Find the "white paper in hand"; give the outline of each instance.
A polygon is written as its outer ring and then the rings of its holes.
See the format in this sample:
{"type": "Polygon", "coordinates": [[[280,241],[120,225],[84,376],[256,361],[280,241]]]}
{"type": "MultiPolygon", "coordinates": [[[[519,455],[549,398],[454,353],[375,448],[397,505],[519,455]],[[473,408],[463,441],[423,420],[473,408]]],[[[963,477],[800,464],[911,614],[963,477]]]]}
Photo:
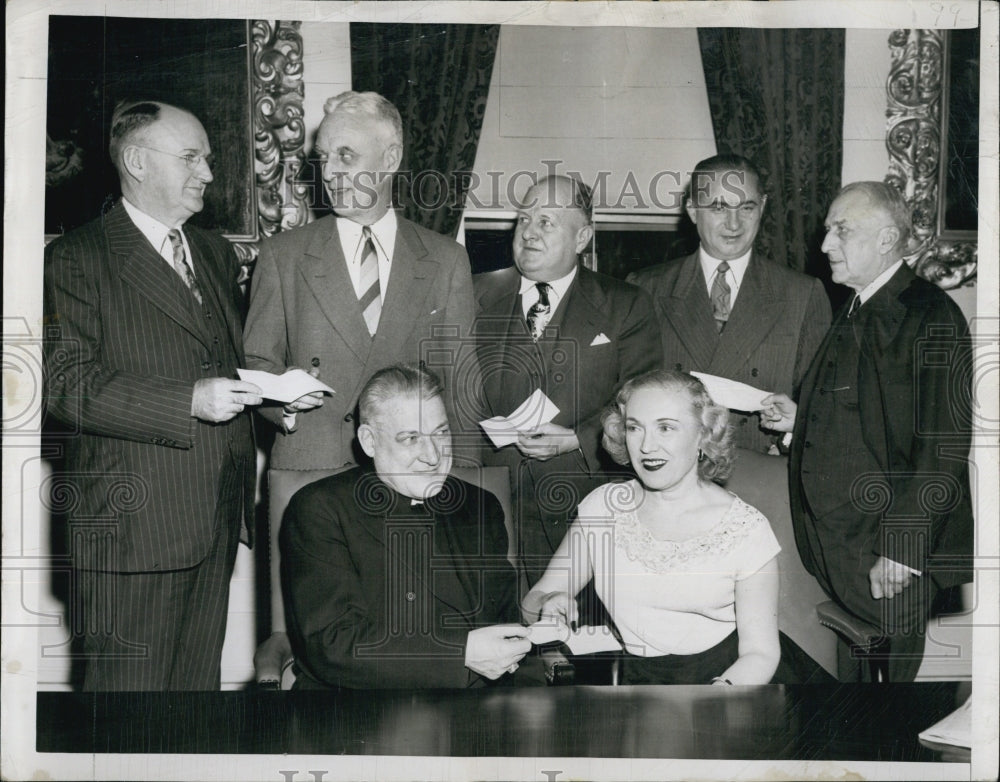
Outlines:
{"type": "Polygon", "coordinates": [[[528,626],[529,636],[529,640],[536,645],[548,644],[556,641],[565,642],[571,633],[568,626],[561,622],[543,620],[528,626]]]}
{"type": "Polygon", "coordinates": [[[265,398],[284,403],[290,403],[307,394],[319,391],[331,395],[336,392],[326,384],[310,375],[304,370],[296,368],[279,375],[259,370],[237,369],[240,379],[253,383],[262,389],[262,394],[265,398]]]}
{"type": "Polygon", "coordinates": [[[689,373],[698,378],[703,384],[714,402],[730,409],[751,412],[763,409],[762,400],[771,393],[740,382],[717,376],[699,372],[689,373]]]}
{"type": "Polygon", "coordinates": [[[479,423],[484,432],[489,436],[495,447],[500,448],[517,442],[519,432],[534,430],[543,424],[550,423],[560,410],[540,389],[536,389],[514,412],[507,416],[499,416],[484,420],[479,423]]]}
{"type": "Polygon", "coordinates": [[[565,642],[572,652],[577,655],[620,650],[621,646],[607,625],[599,626],[581,626],[571,633],[565,642]]]}

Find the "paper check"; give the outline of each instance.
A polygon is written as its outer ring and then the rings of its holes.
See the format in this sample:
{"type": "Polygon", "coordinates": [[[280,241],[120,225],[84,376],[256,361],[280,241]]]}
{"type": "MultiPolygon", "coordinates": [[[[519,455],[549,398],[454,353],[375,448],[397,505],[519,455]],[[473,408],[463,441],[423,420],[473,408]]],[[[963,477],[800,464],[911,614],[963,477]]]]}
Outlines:
{"type": "Polygon", "coordinates": [[[262,389],[262,394],[265,398],[284,403],[290,403],[304,395],[318,391],[332,395],[336,392],[326,384],[310,375],[304,370],[296,368],[279,375],[259,370],[237,369],[240,379],[253,383],[262,389]]]}
{"type": "Polygon", "coordinates": [[[548,423],[559,413],[559,409],[540,389],[536,389],[514,412],[507,416],[498,416],[478,422],[480,426],[498,449],[517,442],[519,433],[536,429],[543,424],[548,423]]]}
{"type": "Polygon", "coordinates": [[[751,412],[763,409],[761,401],[772,392],[761,390],[749,385],[722,377],[699,372],[689,373],[698,378],[703,384],[714,402],[730,409],[751,412]]]}

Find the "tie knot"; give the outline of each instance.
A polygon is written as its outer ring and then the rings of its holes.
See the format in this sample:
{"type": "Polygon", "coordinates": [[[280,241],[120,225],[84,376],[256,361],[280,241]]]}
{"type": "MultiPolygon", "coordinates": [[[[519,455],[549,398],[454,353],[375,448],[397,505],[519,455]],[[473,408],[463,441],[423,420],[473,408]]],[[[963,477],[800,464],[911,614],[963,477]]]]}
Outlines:
{"type": "Polygon", "coordinates": [[[183,246],[181,235],[179,229],[170,229],[167,235],[173,249],[176,249],[183,246]]]}
{"type": "Polygon", "coordinates": [[[536,286],[539,296],[539,300],[542,304],[547,306],[550,304],[549,299],[549,295],[550,285],[545,282],[538,282],[536,286]]]}
{"type": "Polygon", "coordinates": [[[853,298],[849,309],[848,316],[850,318],[854,316],[857,312],[861,305],[860,297],[857,293],[853,298]]]}
{"type": "Polygon", "coordinates": [[[725,273],[729,271],[730,267],[727,261],[723,260],[718,264],[717,269],[717,273],[720,275],[725,275],[725,273]]]}
{"type": "Polygon", "coordinates": [[[371,228],[369,225],[365,225],[362,230],[363,238],[367,240],[371,239],[372,235],[371,228]]]}

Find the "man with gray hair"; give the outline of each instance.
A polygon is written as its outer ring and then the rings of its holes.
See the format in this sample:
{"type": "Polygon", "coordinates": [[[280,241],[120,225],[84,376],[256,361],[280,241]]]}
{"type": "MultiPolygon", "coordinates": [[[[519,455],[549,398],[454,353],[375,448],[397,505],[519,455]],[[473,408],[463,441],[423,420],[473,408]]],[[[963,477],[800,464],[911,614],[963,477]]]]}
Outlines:
{"type": "MultiPolygon", "coordinates": [[[[268,477],[271,534],[272,636],[257,650],[257,678],[275,680],[290,650],[284,631],[284,612],[279,581],[278,527],[289,498],[302,486],[354,466],[355,408],[363,382],[379,368],[398,362],[418,363],[430,353],[433,337],[449,336],[453,346],[469,334],[473,316],[471,273],[467,252],[458,243],[406,220],[391,207],[392,179],[403,158],[402,124],[398,110],[383,97],[373,92],[345,92],[327,101],[314,144],[324,186],[335,214],[263,242],[250,290],[250,303],[245,335],[249,368],[279,373],[300,366],[318,376],[337,393],[325,400],[318,394],[303,397],[288,405],[261,408],[261,413],[276,429],[268,477]]],[[[468,389],[447,370],[445,380],[452,393],[447,403],[452,420],[463,426],[464,419],[450,399],[468,389]]]]}
{"type": "MultiPolygon", "coordinates": [[[[971,580],[972,524],[968,461],[970,442],[972,352],[966,320],[952,300],[935,285],[917,277],[904,261],[910,232],[909,210],[897,190],[881,182],[856,182],[843,188],[829,209],[823,250],[829,257],[833,280],[856,291],[850,303],[838,314],[803,381],[797,407],[787,395],[775,394],[765,399],[764,423],[779,431],[793,432],[790,455],[790,498],[797,545],[804,564],[830,596],[847,612],[876,627],[888,641],[888,676],[891,681],[912,681],[923,657],[925,626],[938,590],[971,580]]],[[[846,664],[841,676],[853,675],[846,664]]]]}
{"type": "Polygon", "coordinates": [[[508,544],[501,504],[491,493],[451,476],[451,436],[440,380],[428,370],[398,364],[378,371],[360,391],[358,441],[374,466],[355,468],[310,484],[297,492],[290,502],[281,530],[282,574],[287,600],[288,628],[296,655],[296,688],[344,687],[354,689],[457,687],[479,686],[514,672],[531,645],[527,628],[517,624],[515,573],[507,558],[508,544]]]}
{"type": "Polygon", "coordinates": [[[230,581],[242,527],[251,543],[254,512],[254,444],[248,407],[261,403],[260,388],[235,377],[244,360],[237,256],[225,238],[185,224],[202,209],[204,192],[212,180],[212,154],[204,127],[190,112],[160,102],[144,101],[119,105],[112,116],[110,153],[120,178],[122,198],[107,214],[49,244],[45,255],[46,410],[77,433],[66,444],[67,473],[53,475],[53,484],[76,501],[68,511],[71,532],[70,549],[82,600],[82,615],[70,624],[84,631],[86,690],[218,690],[230,581]]]}

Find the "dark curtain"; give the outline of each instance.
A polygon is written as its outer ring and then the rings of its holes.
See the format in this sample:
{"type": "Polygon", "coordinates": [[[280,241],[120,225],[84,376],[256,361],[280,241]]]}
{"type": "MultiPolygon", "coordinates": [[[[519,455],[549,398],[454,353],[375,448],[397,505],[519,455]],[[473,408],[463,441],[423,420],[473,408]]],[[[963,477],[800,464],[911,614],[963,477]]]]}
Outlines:
{"type": "Polygon", "coordinates": [[[828,280],[829,269],[821,250],[823,221],[831,201],[841,185],[844,90],[844,31],[839,29],[774,29],[702,28],[698,32],[715,138],[719,152],[728,151],[749,157],[761,171],[768,202],[755,248],[775,261],[828,280]]]}
{"type": "Polygon", "coordinates": [[[409,24],[352,23],[350,28],[353,89],[378,92],[396,105],[402,117],[404,134],[403,174],[396,179],[396,200],[406,217],[427,228],[454,236],[458,228],[481,129],[499,33],[499,25],[409,24]]]}

